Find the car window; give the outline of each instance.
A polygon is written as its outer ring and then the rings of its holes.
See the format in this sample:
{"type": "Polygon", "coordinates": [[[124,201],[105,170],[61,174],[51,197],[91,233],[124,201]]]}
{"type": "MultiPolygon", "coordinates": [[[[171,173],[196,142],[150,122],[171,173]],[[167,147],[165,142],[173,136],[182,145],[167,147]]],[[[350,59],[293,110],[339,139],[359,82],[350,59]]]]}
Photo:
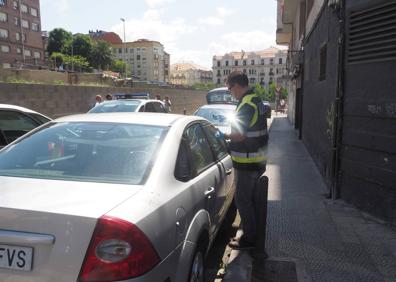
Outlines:
{"type": "Polygon", "coordinates": [[[204,128],[206,134],[209,142],[212,148],[217,159],[219,160],[226,156],[228,154],[227,149],[224,138],[223,138],[218,129],[217,129],[211,125],[205,125],[204,128]]]}
{"type": "Polygon", "coordinates": [[[28,113],[29,116],[38,121],[42,124],[46,123],[47,122],[51,120],[46,117],[42,115],[35,113],[28,113]]]}
{"type": "Polygon", "coordinates": [[[183,139],[180,145],[178,153],[176,165],[175,170],[175,178],[181,181],[186,181],[190,180],[194,173],[193,174],[193,169],[191,163],[191,155],[189,150],[187,144],[186,140],[183,139]]]}
{"type": "Polygon", "coordinates": [[[150,103],[146,103],[145,107],[145,111],[148,112],[156,112],[155,108],[154,107],[153,103],[149,102],[150,103]]]}
{"type": "Polygon", "coordinates": [[[194,114],[196,115],[204,118],[208,120],[212,123],[217,126],[229,126],[231,122],[235,119],[235,115],[236,111],[232,109],[228,109],[208,108],[201,108],[194,114]]]}
{"type": "Polygon", "coordinates": [[[161,104],[163,103],[160,103],[156,102],[152,104],[154,104],[155,111],[161,113],[166,113],[166,111],[163,105],[161,104]]]}
{"type": "Polygon", "coordinates": [[[197,173],[199,174],[204,170],[211,164],[214,162],[213,155],[209,144],[207,140],[203,130],[200,124],[194,124],[187,129],[185,133],[185,137],[188,143],[188,146],[191,152],[192,161],[197,173]]]}
{"type": "Polygon", "coordinates": [[[150,172],[156,151],[160,148],[163,138],[167,131],[166,127],[132,124],[103,123],[91,122],[77,122],[75,123],[50,123],[38,131],[5,150],[0,152],[0,175],[8,176],[75,181],[134,184],[142,184],[150,172]]]}
{"type": "Polygon", "coordinates": [[[35,128],[39,125],[36,121],[24,114],[15,111],[1,110],[0,113],[0,129],[7,142],[10,143],[31,130],[35,128]]]}
{"type": "Polygon", "coordinates": [[[104,102],[96,106],[88,112],[91,113],[98,113],[117,112],[135,112],[137,108],[140,104],[142,102],[138,101],[128,101],[116,100],[114,101],[104,102]]]}

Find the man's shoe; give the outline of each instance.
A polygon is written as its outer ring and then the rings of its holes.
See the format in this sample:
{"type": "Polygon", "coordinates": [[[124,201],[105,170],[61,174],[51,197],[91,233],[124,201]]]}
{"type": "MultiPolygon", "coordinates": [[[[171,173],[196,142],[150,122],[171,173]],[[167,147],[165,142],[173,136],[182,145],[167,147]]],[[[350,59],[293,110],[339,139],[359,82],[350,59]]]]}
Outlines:
{"type": "Polygon", "coordinates": [[[228,246],[233,249],[236,250],[250,250],[255,248],[254,244],[245,240],[241,239],[240,241],[232,241],[228,243],[228,246]]]}

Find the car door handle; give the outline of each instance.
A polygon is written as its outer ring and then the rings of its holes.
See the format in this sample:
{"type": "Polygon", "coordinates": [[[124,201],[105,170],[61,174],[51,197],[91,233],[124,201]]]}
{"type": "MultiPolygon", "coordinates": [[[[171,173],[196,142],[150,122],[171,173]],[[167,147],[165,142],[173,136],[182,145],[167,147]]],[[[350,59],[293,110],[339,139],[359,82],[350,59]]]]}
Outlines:
{"type": "Polygon", "coordinates": [[[215,192],[215,188],[213,187],[209,187],[204,193],[205,196],[210,199],[212,194],[215,192]]]}
{"type": "Polygon", "coordinates": [[[231,175],[232,171],[232,169],[225,169],[225,174],[227,175],[231,175]]]}

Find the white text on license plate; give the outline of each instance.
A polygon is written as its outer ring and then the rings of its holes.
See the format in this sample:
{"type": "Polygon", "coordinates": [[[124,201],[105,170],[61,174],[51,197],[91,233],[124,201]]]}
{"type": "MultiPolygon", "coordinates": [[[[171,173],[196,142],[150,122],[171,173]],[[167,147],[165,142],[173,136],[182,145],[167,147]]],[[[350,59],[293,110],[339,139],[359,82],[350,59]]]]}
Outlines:
{"type": "Polygon", "coordinates": [[[0,268],[3,268],[17,270],[30,271],[32,264],[33,248],[29,247],[14,246],[8,245],[0,245],[0,268]]]}

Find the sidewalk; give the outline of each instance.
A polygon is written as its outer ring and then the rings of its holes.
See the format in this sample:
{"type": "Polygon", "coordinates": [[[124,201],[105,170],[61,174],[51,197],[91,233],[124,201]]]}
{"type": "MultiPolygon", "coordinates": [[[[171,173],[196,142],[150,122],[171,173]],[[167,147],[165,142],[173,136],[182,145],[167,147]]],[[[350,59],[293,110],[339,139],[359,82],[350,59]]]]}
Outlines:
{"type": "MultiPolygon", "coordinates": [[[[278,116],[273,119],[270,131],[269,156],[269,161],[266,174],[270,180],[269,186],[266,247],[269,258],[264,266],[258,267],[258,272],[254,269],[252,281],[273,281],[286,282],[290,281],[351,282],[387,282],[396,281],[396,230],[377,221],[339,199],[335,201],[326,199],[324,195],[327,191],[320,174],[303,144],[297,137],[286,116],[278,116]],[[257,272],[265,274],[259,276],[257,272]]],[[[244,272],[251,270],[251,259],[246,259],[246,253],[239,253],[242,257],[229,261],[224,281],[244,281],[233,279],[232,274],[237,269],[244,272]],[[247,265],[241,270],[241,265],[238,261],[242,261],[247,265]]]]}

